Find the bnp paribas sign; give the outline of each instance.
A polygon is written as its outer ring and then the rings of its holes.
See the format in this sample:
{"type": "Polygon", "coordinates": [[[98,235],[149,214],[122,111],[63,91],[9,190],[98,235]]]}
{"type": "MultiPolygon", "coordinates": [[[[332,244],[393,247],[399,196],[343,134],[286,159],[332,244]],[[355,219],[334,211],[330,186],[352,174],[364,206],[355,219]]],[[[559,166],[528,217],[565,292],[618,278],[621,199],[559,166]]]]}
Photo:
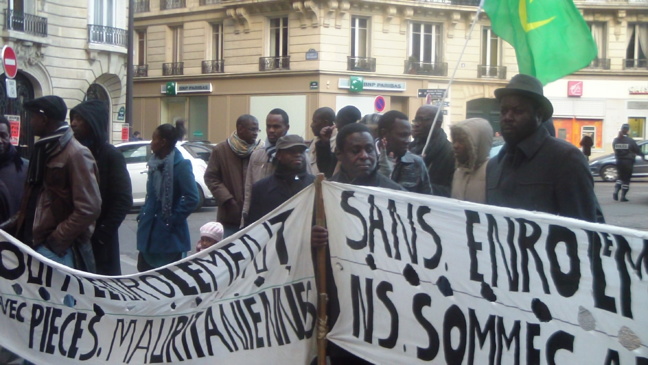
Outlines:
{"type": "MultiPolygon", "coordinates": [[[[362,78],[362,87],[360,91],[365,90],[395,91],[403,92],[406,91],[406,83],[402,82],[387,80],[370,80],[362,78]]],[[[338,88],[343,89],[351,89],[352,81],[358,81],[351,79],[355,77],[350,78],[340,78],[338,82],[338,88]]],[[[353,85],[355,89],[357,89],[356,85],[353,85]]]]}

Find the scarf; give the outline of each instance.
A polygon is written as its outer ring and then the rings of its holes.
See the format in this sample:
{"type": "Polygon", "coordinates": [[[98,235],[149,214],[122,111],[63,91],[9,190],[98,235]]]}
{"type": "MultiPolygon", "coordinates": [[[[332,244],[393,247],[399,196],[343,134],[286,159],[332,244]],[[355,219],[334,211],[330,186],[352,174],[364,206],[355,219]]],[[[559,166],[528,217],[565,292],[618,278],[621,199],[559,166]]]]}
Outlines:
{"type": "Polygon", "coordinates": [[[67,134],[69,130],[69,126],[63,125],[56,130],[53,134],[42,138],[35,142],[31,160],[29,167],[27,180],[28,184],[33,186],[42,184],[45,171],[46,161],[48,157],[57,149],[67,144],[67,143],[72,137],[71,133],[67,134]]]}
{"type": "Polygon", "coordinates": [[[274,144],[272,144],[268,139],[267,143],[267,147],[265,147],[267,158],[267,162],[272,163],[274,163],[274,160],[276,152],[276,140],[274,144]]]}
{"type": "Polygon", "coordinates": [[[231,136],[227,140],[228,145],[234,153],[236,155],[240,158],[245,158],[249,156],[258,146],[260,142],[260,140],[255,141],[254,143],[250,144],[238,137],[237,133],[233,132],[231,136]]]}
{"type": "Polygon", "coordinates": [[[0,155],[0,169],[8,165],[13,162],[15,165],[16,171],[18,172],[22,171],[23,161],[16,149],[11,143],[7,150],[4,154],[0,155]]]}
{"type": "Polygon", "coordinates": [[[152,156],[148,163],[148,168],[149,178],[151,179],[155,195],[161,204],[161,216],[168,224],[172,214],[173,194],[173,169],[175,154],[175,149],[162,159],[159,158],[155,155],[152,156]]]}

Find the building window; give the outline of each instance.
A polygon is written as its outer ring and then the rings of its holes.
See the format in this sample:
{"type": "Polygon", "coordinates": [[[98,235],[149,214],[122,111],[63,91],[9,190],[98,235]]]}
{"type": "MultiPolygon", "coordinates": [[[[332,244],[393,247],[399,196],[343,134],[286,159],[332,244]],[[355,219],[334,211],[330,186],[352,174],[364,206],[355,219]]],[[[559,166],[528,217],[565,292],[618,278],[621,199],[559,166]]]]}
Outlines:
{"type": "Polygon", "coordinates": [[[280,18],[274,18],[270,19],[270,45],[269,56],[274,57],[283,57],[288,56],[288,17],[282,17],[280,18]]]}
{"type": "Polygon", "coordinates": [[[442,59],[441,54],[441,39],[442,27],[440,24],[424,23],[412,23],[410,26],[410,52],[409,57],[425,63],[440,63],[442,59]]]}
{"type": "Polygon", "coordinates": [[[646,117],[628,117],[628,123],[630,127],[630,131],[629,136],[636,139],[645,139],[646,133],[646,117]]]}
{"type": "Polygon", "coordinates": [[[212,24],[212,37],[211,48],[212,46],[211,55],[211,60],[221,60],[223,57],[223,25],[219,23],[217,24],[212,24]]]}
{"type": "Polygon", "coordinates": [[[351,22],[351,57],[369,57],[369,18],[352,17],[351,22]]]}
{"type": "Polygon", "coordinates": [[[172,40],[171,38],[172,54],[172,62],[176,63],[182,61],[182,57],[183,49],[182,45],[183,43],[183,30],[182,26],[171,27],[171,32],[172,40]]]}
{"type": "Polygon", "coordinates": [[[146,64],[146,30],[136,30],[137,43],[136,50],[135,49],[136,55],[137,65],[142,65],[146,64]]]}
{"type": "Polygon", "coordinates": [[[628,26],[628,41],[625,64],[625,68],[644,68],[648,67],[647,57],[648,51],[648,23],[630,23],[628,26]]]}
{"type": "Polygon", "coordinates": [[[114,27],[115,25],[115,11],[114,0],[94,0],[94,10],[93,8],[94,16],[94,25],[100,25],[114,27]]]}
{"type": "Polygon", "coordinates": [[[481,41],[481,52],[480,63],[478,66],[478,77],[506,79],[506,68],[501,65],[501,54],[502,50],[501,43],[501,39],[493,32],[491,27],[483,27],[482,29],[480,41],[481,41]]]}
{"type": "Polygon", "coordinates": [[[580,139],[581,141],[584,136],[589,135],[594,143],[593,148],[598,148],[601,146],[597,146],[597,139],[596,126],[592,126],[588,125],[586,126],[581,126],[581,130],[580,139]]]}
{"type": "Polygon", "coordinates": [[[589,67],[591,68],[604,69],[610,69],[610,63],[608,58],[607,60],[607,32],[606,23],[602,22],[588,22],[589,27],[593,38],[598,50],[597,56],[591,63],[589,67]]]}

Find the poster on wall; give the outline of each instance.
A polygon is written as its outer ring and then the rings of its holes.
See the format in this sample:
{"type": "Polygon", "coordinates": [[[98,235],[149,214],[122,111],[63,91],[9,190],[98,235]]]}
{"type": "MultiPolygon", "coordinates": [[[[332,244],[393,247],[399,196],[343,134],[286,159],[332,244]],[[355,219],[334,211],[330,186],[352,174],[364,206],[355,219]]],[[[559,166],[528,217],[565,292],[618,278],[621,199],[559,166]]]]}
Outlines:
{"type": "Polygon", "coordinates": [[[19,145],[20,131],[21,120],[20,115],[5,115],[5,117],[9,121],[10,129],[10,140],[12,145],[17,146],[19,145]]]}

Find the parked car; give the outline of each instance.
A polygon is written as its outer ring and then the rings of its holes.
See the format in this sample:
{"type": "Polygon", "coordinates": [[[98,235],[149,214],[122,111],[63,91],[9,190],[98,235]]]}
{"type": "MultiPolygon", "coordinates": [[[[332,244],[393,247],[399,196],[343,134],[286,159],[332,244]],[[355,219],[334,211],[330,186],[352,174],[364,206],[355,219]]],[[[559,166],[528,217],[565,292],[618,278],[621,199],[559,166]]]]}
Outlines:
{"type": "MultiPolygon", "coordinates": [[[[133,206],[143,206],[146,197],[147,169],[147,164],[152,154],[150,147],[150,141],[133,141],[116,145],[116,148],[124,155],[131,180],[133,200],[133,206]]],[[[189,142],[186,141],[177,143],[177,148],[182,154],[184,158],[191,161],[196,184],[198,189],[199,201],[197,209],[201,208],[206,203],[215,203],[214,199],[203,178],[212,149],[211,145],[200,142],[189,142]]]]}
{"type": "MultiPolygon", "coordinates": [[[[614,153],[592,159],[589,164],[592,175],[601,177],[602,181],[613,182],[617,180],[616,159],[614,153]]],[[[643,160],[641,156],[637,156],[635,163],[632,178],[642,177],[648,177],[648,162],[643,160]]],[[[642,152],[648,156],[648,140],[637,141],[637,143],[642,152]]]]}

